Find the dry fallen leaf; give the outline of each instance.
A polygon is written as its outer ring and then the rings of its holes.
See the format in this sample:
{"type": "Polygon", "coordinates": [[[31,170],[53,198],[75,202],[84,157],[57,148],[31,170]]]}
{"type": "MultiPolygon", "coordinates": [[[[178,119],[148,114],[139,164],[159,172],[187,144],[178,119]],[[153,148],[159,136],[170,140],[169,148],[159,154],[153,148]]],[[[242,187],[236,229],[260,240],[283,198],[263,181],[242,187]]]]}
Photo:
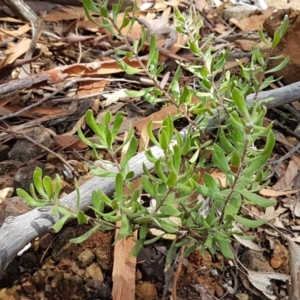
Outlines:
{"type": "Polygon", "coordinates": [[[286,171],[285,173],[276,184],[272,186],[272,189],[275,190],[279,191],[280,190],[285,190],[290,189],[293,183],[295,178],[299,171],[299,166],[294,161],[290,160],[286,171]]]}

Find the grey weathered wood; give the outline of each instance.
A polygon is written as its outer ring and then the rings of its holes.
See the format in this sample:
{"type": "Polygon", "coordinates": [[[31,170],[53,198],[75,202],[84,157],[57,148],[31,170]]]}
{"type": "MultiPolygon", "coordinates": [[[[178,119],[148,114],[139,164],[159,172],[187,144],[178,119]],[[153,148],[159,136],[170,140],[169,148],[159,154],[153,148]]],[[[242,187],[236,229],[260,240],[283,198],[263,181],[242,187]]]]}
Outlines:
{"type": "MultiPolygon", "coordinates": [[[[51,207],[37,208],[25,214],[15,217],[8,217],[0,229],[0,274],[3,272],[9,263],[24,246],[37,237],[42,235],[49,231],[50,227],[58,220],[58,217],[54,217],[51,213],[51,207]]],[[[114,178],[106,178],[94,177],[79,187],[81,196],[80,209],[85,210],[91,203],[91,197],[94,190],[100,189],[108,195],[114,192],[114,178]]],[[[153,164],[147,160],[144,151],[143,153],[138,154],[129,162],[130,168],[135,173],[135,177],[141,176],[143,172],[142,164],[146,164],[147,170],[153,168],[153,164]]],[[[76,211],[76,191],[74,191],[62,199],[61,198],[61,203],[76,211]]],[[[155,146],[150,149],[155,157],[160,157],[163,155],[163,151],[159,148],[155,146]]]]}
{"type": "MultiPolygon", "coordinates": [[[[8,217],[0,229],[0,273],[3,272],[9,263],[24,246],[37,237],[45,234],[58,219],[51,214],[51,207],[45,208],[37,208],[23,215],[16,217],[8,217]]],[[[85,210],[91,203],[91,196],[93,191],[100,189],[108,195],[114,193],[114,179],[110,178],[103,178],[95,177],[80,186],[80,192],[81,198],[80,209],[85,210]]],[[[275,98],[265,106],[269,107],[274,107],[294,101],[299,99],[300,91],[300,82],[275,90],[259,93],[258,100],[273,97],[275,98]]],[[[129,162],[130,168],[135,173],[135,177],[140,177],[143,173],[142,165],[145,164],[148,170],[153,169],[153,164],[146,160],[145,152],[138,154],[129,162]]],[[[76,209],[76,192],[72,192],[61,200],[61,203],[73,209],[76,209]]],[[[150,149],[156,158],[164,156],[162,150],[155,146],[150,149]]],[[[246,100],[253,103],[253,95],[249,95],[246,100]]],[[[187,127],[180,132],[183,136],[187,133],[187,127]]]]}
{"type": "MultiPolygon", "coordinates": [[[[282,106],[282,105],[290,103],[295,101],[300,100],[300,82],[296,82],[289,85],[276,89],[275,89],[268,91],[262,91],[258,93],[257,101],[258,101],[269,98],[275,98],[270,102],[264,104],[268,109],[282,106]]],[[[250,104],[254,102],[253,101],[254,94],[251,94],[247,96],[247,100],[250,104]]]]}
{"type": "Polygon", "coordinates": [[[12,12],[23,20],[34,23],[34,24],[38,22],[38,18],[37,16],[27,4],[22,0],[2,0],[11,10],[12,12]]]}

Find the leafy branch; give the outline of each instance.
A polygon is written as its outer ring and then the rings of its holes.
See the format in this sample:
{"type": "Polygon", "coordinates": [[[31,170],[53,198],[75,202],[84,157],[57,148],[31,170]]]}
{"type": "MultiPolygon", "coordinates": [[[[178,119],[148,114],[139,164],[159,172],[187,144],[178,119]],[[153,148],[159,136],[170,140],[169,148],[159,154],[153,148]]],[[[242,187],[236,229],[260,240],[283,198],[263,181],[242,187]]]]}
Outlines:
{"type": "MultiPolygon", "coordinates": [[[[156,157],[150,149],[145,150],[146,159],[153,164],[153,173],[143,166],[144,174],[141,178],[141,185],[135,190],[131,182],[135,175],[129,165],[139,146],[131,125],[126,138],[121,145],[116,140],[123,122],[123,114],[119,112],[114,117],[110,112],[106,112],[101,122],[96,122],[91,109],[86,114],[86,122],[98,138],[99,142],[91,142],[79,129],[79,137],[92,149],[98,164],[90,167],[95,176],[115,178],[115,193],[111,196],[106,195],[100,190],[94,191],[92,197],[93,219],[80,210],[75,212],[60,206],[58,198],[60,186],[56,177],[56,187],[51,189],[52,181],[47,177],[41,178],[41,171],[36,171],[30,194],[18,189],[18,194],[23,196],[31,206],[54,205],[54,212],[64,215],[54,227],[58,231],[68,219],[76,218],[80,224],[92,223],[93,228],[72,242],[81,242],[99,229],[106,230],[116,228],[116,221],[121,223],[118,238],[131,237],[137,228],[140,234],[131,254],[136,255],[143,246],[154,242],[168,234],[173,235],[173,242],[169,249],[168,260],[172,259],[174,250],[179,247],[184,247],[185,257],[197,248],[206,249],[213,253],[220,251],[224,256],[232,258],[233,254],[230,245],[234,234],[246,239],[252,238],[234,230],[234,223],[247,227],[258,227],[266,222],[262,220],[252,220],[242,215],[240,211],[243,204],[250,204],[265,207],[274,205],[273,201],[261,197],[256,193],[269,184],[263,180],[268,177],[269,171],[265,165],[271,155],[275,142],[271,126],[266,127],[262,124],[267,110],[259,103],[248,104],[245,99],[248,94],[257,93],[275,80],[272,76],[264,78],[264,75],[274,72],[286,65],[289,59],[275,58],[283,61],[274,69],[266,71],[267,63],[271,57],[272,49],[277,45],[287,28],[288,24],[286,19],[276,33],[271,43],[260,33],[261,38],[269,48],[267,55],[263,55],[258,48],[253,48],[251,61],[246,65],[239,64],[240,76],[231,74],[226,68],[229,50],[218,52],[212,47],[213,35],[203,40],[199,33],[202,24],[198,15],[191,10],[187,14],[174,8],[174,16],[176,24],[176,34],[187,38],[186,48],[193,54],[192,59],[177,61],[178,66],[171,80],[169,73],[164,73],[164,65],[159,63],[159,52],[155,33],[149,34],[150,30],[142,25],[140,39],[134,40],[131,36],[131,31],[137,20],[143,24],[147,24],[134,16],[134,7],[125,9],[121,25],[117,24],[123,1],[113,5],[112,12],[108,11],[105,0],[103,4],[96,4],[91,0],[83,0],[87,17],[98,25],[106,28],[113,37],[124,42],[127,47],[126,51],[116,50],[118,65],[128,74],[145,74],[152,82],[154,86],[126,92],[131,97],[141,97],[152,103],[174,104],[178,110],[178,115],[174,117],[169,116],[164,119],[157,134],[152,130],[152,120],[147,127],[147,132],[151,142],[163,152],[163,157],[156,157]],[[173,125],[176,118],[185,118],[189,123],[188,129],[183,132],[178,132],[173,125]],[[193,83],[181,87],[179,82],[183,73],[193,76],[193,83]],[[144,47],[150,47],[146,64],[139,54],[144,47]],[[148,193],[151,202],[146,206],[141,199],[143,193],[148,193]],[[219,180],[210,174],[212,170],[217,170],[225,180],[219,180]],[[110,154],[111,160],[100,158],[99,151],[105,151],[110,154]],[[97,22],[92,16],[93,12],[102,16],[102,23],[97,22]],[[151,228],[159,229],[160,233],[156,236],[151,235],[151,228]],[[138,61],[140,68],[130,66],[132,60],[138,61]],[[264,141],[264,147],[257,148],[257,141],[264,141]],[[117,159],[122,151],[126,152],[122,159],[117,159]],[[217,125],[211,126],[211,120],[217,121],[217,125]],[[36,197],[34,185],[41,197],[36,197]]],[[[78,194],[77,207],[80,199],[78,194]]]]}

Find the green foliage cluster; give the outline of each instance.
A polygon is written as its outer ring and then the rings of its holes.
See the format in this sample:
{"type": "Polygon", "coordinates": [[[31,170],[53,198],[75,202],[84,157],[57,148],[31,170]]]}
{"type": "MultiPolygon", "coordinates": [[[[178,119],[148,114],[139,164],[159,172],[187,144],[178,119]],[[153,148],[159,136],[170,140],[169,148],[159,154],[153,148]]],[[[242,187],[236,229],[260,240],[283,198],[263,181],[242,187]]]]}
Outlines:
{"type": "Polygon", "coordinates": [[[101,5],[90,0],[83,0],[86,13],[89,19],[97,24],[93,17],[93,12],[102,15],[102,23],[98,26],[104,26],[115,38],[123,41],[129,47],[127,51],[116,50],[116,55],[119,66],[128,74],[144,73],[153,81],[153,86],[137,91],[126,91],[130,97],[140,97],[152,103],[161,102],[170,103],[178,107],[178,115],[174,117],[168,116],[162,123],[158,133],[154,135],[151,121],[148,126],[148,134],[152,143],[163,151],[162,157],[156,158],[150,150],[146,150],[146,157],[154,166],[154,174],[145,167],[140,187],[133,188],[132,179],[135,175],[130,167],[130,161],[137,152],[138,144],[131,126],[124,144],[115,147],[115,141],[123,121],[122,112],[114,116],[108,111],[101,122],[97,123],[91,110],[86,113],[87,124],[99,139],[98,143],[91,143],[79,129],[79,135],[83,141],[93,149],[95,156],[109,168],[90,166],[95,175],[102,177],[113,177],[115,181],[115,194],[110,198],[100,190],[93,191],[92,208],[95,214],[94,218],[89,217],[79,210],[75,212],[61,206],[58,198],[60,187],[60,178],[56,177],[56,188],[53,189],[51,179],[46,176],[42,179],[41,171],[37,170],[34,175],[34,185],[40,197],[36,195],[33,184],[31,188],[31,195],[19,189],[18,194],[24,197],[30,205],[37,206],[54,204],[54,213],[60,212],[64,217],[53,227],[58,231],[68,219],[77,218],[80,224],[91,222],[93,228],[83,236],[72,240],[80,243],[98,229],[107,230],[115,228],[116,222],[120,222],[119,239],[133,236],[134,230],[139,229],[139,235],[131,254],[136,255],[143,246],[154,242],[167,233],[174,234],[175,238],[170,248],[168,260],[172,259],[174,250],[185,245],[185,255],[188,255],[197,248],[207,249],[212,253],[219,251],[228,258],[232,258],[233,254],[230,246],[234,235],[247,239],[251,238],[234,229],[233,223],[248,227],[258,227],[266,222],[262,220],[253,220],[242,216],[240,210],[243,205],[248,204],[266,207],[275,203],[256,194],[269,183],[263,180],[270,174],[265,165],[272,152],[275,141],[271,126],[264,127],[263,122],[266,111],[262,104],[255,101],[250,105],[245,99],[248,94],[257,93],[275,80],[270,74],[286,65],[289,59],[281,57],[271,58],[271,51],[278,44],[288,25],[286,20],[276,32],[273,41],[269,42],[260,31],[260,37],[269,48],[268,55],[263,55],[258,48],[253,48],[251,61],[246,65],[240,64],[240,76],[232,75],[229,70],[225,71],[225,64],[229,56],[229,49],[217,54],[211,44],[212,36],[203,41],[199,33],[202,23],[199,16],[192,11],[186,13],[174,8],[177,33],[188,37],[187,47],[198,60],[194,63],[178,60],[178,67],[170,83],[164,87],[161,82],[165,65],[158,65],[159,55],[156,36],[148,34],[147,28],[143,26],[140,40],[131,40],[130,32],[136,20],[131,8],[127,8],[124,13],[123,23],[118,28],[117,21],[123,1],[114,5],[110,13],[105,3],[101,5]],[[226,182],[224,187],[206,171],[215,166],[225,174],[226,182]],[[174,127],[174,119],[186,117],[190,124],[188,129],[179,133],[174,127]],[[184,70],[194,77],[194,84],[182,86],[179,82],[184,70]],[[149,44],[149,56],[145,65],[138,55],[145,44],[149,44]],[[151,207],[146,207],[140,202],[141,194],[147,192],[153,200],[151,207]],[[269,58],[282,60],[276,69],[265,71],[269,58]],[[139,62],[141,68],[134,68],[125,63],[124,58],[133,58],[139,62]],[[109,152],[113,160],[107,161],[98,156],[99,149],[109,152]],[[152,237],[148,234],[151,227],[162,229],[161,236],[152,237]],[[127,149],[124,158],[119,162],[117,157],[122,149],[127,149]],[[214,129],[215,141],[207,140],[207,134],[214,129]],[[255,145],[258,140],[264,140],[264,147],[257,149],[255,145]],[[190,200],[193,193],[201,194],[201,199],[190,200]],[[199,183],[200,170],[204,171],[203,183],[199,183]],[[192,102],[193,97],[200,98],[201,102],[192,102]],[[123,28],[128,28],[127,34],[121,33],[123,28]],[[212,153],[212,159],[207,161],[208,153],[212,153]]]}

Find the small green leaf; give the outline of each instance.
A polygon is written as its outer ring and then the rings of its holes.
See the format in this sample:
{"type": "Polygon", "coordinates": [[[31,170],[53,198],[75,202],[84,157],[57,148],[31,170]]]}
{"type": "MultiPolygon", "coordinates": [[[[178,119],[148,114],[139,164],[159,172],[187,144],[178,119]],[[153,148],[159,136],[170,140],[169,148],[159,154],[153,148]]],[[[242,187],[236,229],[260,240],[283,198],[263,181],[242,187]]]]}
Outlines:
{"type": "Polygon", "coordinates": [[[95,233],[100,227],[99,223],[98,225],[97,225],[93,227],[82,235],[78,237],[70,239],[70,242],[73,243],[78,244],[83,242],[95,233]]]}
{"type": "Polygon", "coordinates": [[[55,188],[54,193],[54,199],[57,201],[59,201],[59,196],[61,189],[61,179],[59,175],[57,173],[56,176],[55,188]]]}
{"type": "Polygon", "coordinates": [[[156,36],[152,34],[150,38],[150,46],[149,57],[147,63],[147,68],[150,72],[152,76],[156,76],[157,75],[156,72],[158,64],[158,61],[159,53],[157,49],[157,45],[156,36]]]}
{"type": "Polygon", "coordinates": [[[96,13],[99,13],[99,7],[93,2],[95,1],[87,0],[82,0],[83,3],[85,8],[87,8],[87,9],[92,11],[96,13]]]}
{"type": "Polygon", "coordinates": [[[79,210],[77,214],[77,220],[79,225],[86,224],[88,224],[88,220],[86,216],[83,211],[79,210]]]}
{"type": "Polygon", "coordinates": [[[279,29],[280,36],[283,37],[283,36],[286,32],[289,26],[289,16],[286,14],[284,17],[284,19],[279,29]]]}
{"type": "Polygon", "coordinates": [[[170,264],[168,265],[172,264],[174,257],[176,241],[177,241],[175,238],[169,248],[166,259],[166,264],[170,264]]]}
{"type": "MultiPolygon", "coordinates": [[[[184,257],[187,257],[195,251],[199,246],[199,245],[200,244],[196,243],[194,244],[189,247],[188,246],[184,253],[184,257]]],[[[212,251],[212,249],[209,250],[212,251]]],[[[203,248],[204,250],[204,247],[203,248]]]]}
{"type": "Polygon", "coordinates": [[[103,216],[103,219],[109,222],[117,222],[121,220],[122,218],[122,216],[109,216],[105,215],[107,216],[103,216]]]}
{"type": "Polygon", "coordinates": [[[70,216],[66,215],[64,216],[53,225],[52,227],[56,233],[60,231],[64,225],[69,219],[69,217],[70,216]]]}
{"type": "Polygon", "coordinates": [[[127,73],[125,74],[132,75],[143,72],[143,70],[141,69],[135,68],[130,66],[123,61],[121,60],[117,62],[121,69],[122,69],[127,73]]]}
{"type": "Polygon", "coordinates": [[[164,131],[162,127],[160,134],[159,132],[158,138],[160,147],[160,148],[164,150],[165,152],[169,147],[168,139],[165,129],[164,131]]]}
{"type": "Polygon", "coordinates": [[[219,169],[225,173],[227,173],[231,170],[230,169],[229,165],[225,157],[224,152],[217,144],[214,144],[212,154],[212,159],[214,163],[219,169]]]}
{"type": "Polygon", "coordinates": [[[144,245],[149,245],[156,242],[157,241],[163,237],[164,233],[162,234],[157,236],[151,239],[146,240],[144,243],[144,245]]]}
{"type": "Polygon", "coordinates": [[[216,182],[216,181],[210,174],[206,173],[204,175],[204,180],[205,186],[212,190],[213,191],[219,191],[219,187],[217,183],[216,182]]]}
{"type": "Polygon", "coordinates": [[[136,257],[139,253],[143,247],[144,245],[145,239],[141,238],[135,243],[135,244],[130,253],[130,254],[132,257],[136,257]]]}
{"type": "Polygon", "coordinates": [[[103,212],[104,208],[104,203],[105,202],[101,201],[100,196],[97,191],[94,190],[92,194],[92,203],[93,209],[97,212],[103,212]]]}
{"type": "Polygon", "coordinates": [[[151,223],[152,220],[152,216],[141,216],[143,217],[138,217],[133,219],[133,221],[132,219],[133,223],[144,225],[151,223]]]}
{"type": "Polygon", "coordinates": [[[126,94],[130,97],[134,98],[135,97],[143,97],[145,94],[146,93],[150,92],[149,89],[143,89],[138,91],[132,90],[126,90],[126,94]]]}
{"type": "Polygon", "coordinates": [[[280,42],[281,38],[280,34],[278,29],[276,30],[275,30],[273,39],[272,44],[272,48],[273,48],[277,47],[280,42]]]}
{"type": "Polygon", "coordinates": [[[89,126],[98,137],[99,137],[101,144],[107,147],[107,145],[105,135],[103,131],[101,130],[100,129],[96,122],[96,121],[93,115],[93,111],[92,110],[88,110],[85,116],[86,120],[86,121],[89,126]]]}
{"type": "Polygon", "coordinates": [[[239,89],[235,88],[232,91],[232,97],[237,107],[241,113],[245,118],[248,122],[251,121],[251,120],[248,109],[247,108],[246,102],[243,95],[239,89]]]}
{"type": "Polygon", "coordinates": [[[139,232],[139,238],[144,239],[146,238],[148,231],[148,226],[147,228],[146,224],[145,224],[141,226],[139,232]]]}
{"type": "Polygon", "coordinates": [[[268,135],[267,138],[265,147],[262,153],[262,154],[266,154],[271,155],[274,147],[275,145],[276,140],[275,139],[275,135],[272,130],[270,130],[268,135]]]}
{"type": "Polygon", "coordinates": [[[116,115],[115,119],[113,123],[113,127],[112,131],[113,139],[115,139],[115,138],[118,134],[121,126],[123,122],[123,114],[122,112],[118,112],[116,115]]]}
{"type": "Polygon", "coordinates": [[[233,217],[236,221],[244,226],[248,227],[249,228],[255,228],[259,227],[267,222],[267,220],[261,220],[263,219],[257,220],[252,220],[245,218],[235,215],[237,216],[233,216],[233,217]]]}
{"type": "Polygon", "coordinates": [[[248,200],[254,204],[258,205],[262,207],[266,207],[273,206],[276,202],[272,200],[266,199],[254,193],[244,190],[236,190],[240,193],[248,200]]]}
{"type": "Polygon", "coordinates": [[[133,136],[130,141],[129,146],[128,144],[127,150],[123,158],[120,163],[121,168],[128,163],[128,162],[136,153],[138,145],[138,143],[137,139],[133,136]]]}
{"type": "Polygon", "coordinates": [[[162,165],[162,159],[160,158],[155,162],[154,169],[157,175],[162,181],[162,182],[167,183],[167,178],[163,170],[162,165]]]}
{"type": "Polygon", "coordinates": [[[167,216],[172,216],[177,217],[181,215],[181,213],[175,208],[173,204],[167,204],[169,205],[165,205],[161,206],[160,211],[163,214],[167,216]]]}
{"type": "Polygon", "coordinates": [[[289,61],[289,57],[286,57],[282,62],[275,67],[266,71],[265,74],[272,73],[276,72],[283,69],[288,63],[289,61]]]}
{"type": "Polygon", "coordinates": [[[38,201],[36,200],[28,194],[25,190],[18,188],[17,188],[16,192],[19,197],[23,197],[28,205],[34,207],[42,207],[46,206],[50,204],[49,202],[38,201]]]}
{"type": "Polygon", "coordinates": [[[116,173],[109,171],[103,169],[95,166],[90,166],[90,169],[93,174],[97,176],[106,178],[109,177],[115,177],[116,175],[116,173]]]}
{"type": "Polygon", "coordinates": [[[234,111],[230,114],[229,121],[233,126],[234,126],[238,128],[242,128],[244,125],[239,116],[237,112],[235,111],[234,111]]]}
{"type": "Polygon", "coordinates": [[[163,120],[162,125],[163,131],[166,133],[167,143],[170,144],[173,138],[174,132],[174,126],[172,118],[169,116],[163,120]]]}
{"type": "Polygon", "coordinates": [[[241,156],[236,151],[232,151],[231,156],[231,162],[232,166],[235,166],[233,167],[239,168],[241,165],[241,156]]]}
{"type": "Polygon", "coordinates": [[[172,159],[175,171],[174,169],[174,171],[178,174],[180,170],[181,164],[182,163],[181,156],[180,146],[178,144],[173,146],[173,155],[172,159]]]}
{"type": "Polygon", "coordinates": [[[118,0],[118,2],[117,3],[112,5],[112,9],[113,19],[115,23],[117,23],[117,19],[120,12],[120,10],[124,2],[124,0],[118,0]]]}
{"type": "Polygon", "coordinates": [[[183,104],[191,104],[192,97],[193,93],[192,92],[189,88],[188,86],[184,86],[183,90],[180,97],[179,103],[180,105],[183,104]]]}
{"type": "Polygon", "coordinates": [[[145,191],[153,197],[155,194],[153,187],[153,186],[150,181],[148,177],[143,175],[142,178],[142,185],[144,190],[145,188],[145,191]]]}
{"type": "Polygon", "coordinates": [[[178,232],[178,227],[175,223],[168,219],[164,218],[157,218],[159,217],[155,218],[155,219],[164,231],[168,233],[174,233],[178,232]]]}
{"type": "Polygon", "coordinates": [[[192,41],[188,43],[188,46],[189,48],[194,54],[199,55],[200,53],[198,46],[198,42],[192,41]]]}
{"type": "Polygon", "coordinates": [[[43,179],[43,184],[45,191],[49,198],[49,199],[53,199],[54,193],[52,181],[50,177],[49,176],[45,176],[43,179]]]}
{"type": "Polygon", "coordinates": [[[231,143],[227,138],[224,133],[221,133],[220,136],[220,140],[224,148],[228,151],[233,151],[235,149],[233,145],[231,143]]]}
{"type": "Polygon", "coordinates": [[[175,186],[177,182],[177,173],[175,171],[171,171],[168,176],[167,181],[167,185],[171,188],[175,186]]]}
{"type": "Polygon", "coordinates": [[[119,235],[123,237],[126,237],[132,234],[132,231],[131,226],[128,219],[126,214],[122,214],[121,223],[121,229],[120,227],[119,235]]]}
{"type": "Polygon", "coordinates": [[[37,167],[34,172],[33,175],[33,182],[36,189],[40,196],[41,196],[45,199],[49,199],[48,195],[47,194],[44,189],[43,184],[42,173],[42,169],[38,167],[37,167]]]}
{"type": "Polygon", "coordinates": [[[226,242],[216,241],[216,242],[218,245],[222,254],[226,257],[230,259],[234,259],[234,255],[230,247],[230,243],[226,242]]]}
{"type": "Polygon", "coordinates": [[[264,43],[266,46],[270,47],[271,45],[270,41],[267,40],[263,32],[263,30],[258,30],[258,33],[260,38],[264,43]]]}
{"type": "Polygon", "coordinates": [[[147,132],[149,137],[152,143],[153,142],[156,146],[160,147],[160,144],[155,137],[152,130],[152,122],[154,121],[150,120],[147,126],[147,132]]]}
{"type": "Polygon", "coordinates": [[[208,248],[209,249],[213,248],[213,235],[211,234],[209,234],[205,242],[204,246],[208,248]]]}
{"type": "Polygon", "coordinates": [[[102,6],[100,9],[100,13],[102,17],[107,18],[109,16],[108,9],[106,7],[102,6]]]}
{"type": "Polygon", "coordinates": [[[253,175],[255,171],[256,171],[262,168],[269,158],[270,156],[270,154],[266,154],[262,155],[259,155],[259,156],[249,160],[247,160],[247,168],[244,169],[241,175],[247,177],[249,176],[247,175],[253,175]]]}
{"type": "Polygon", "coordinates": [[[123,201],[123,176],[119,173],[116,174],[115,183],[115,192],[116,198],[119,203],[122,203],[123,201]]]}
{"type": "Polygon", "coordinates": [[[141,51],[140,50],[144,47],[146,40],[147,37],[145,27],[143,26],[141,26],[141,34],[139,42],[139,46],[138,51],[136,51],[137,53],[141,51]]]}

